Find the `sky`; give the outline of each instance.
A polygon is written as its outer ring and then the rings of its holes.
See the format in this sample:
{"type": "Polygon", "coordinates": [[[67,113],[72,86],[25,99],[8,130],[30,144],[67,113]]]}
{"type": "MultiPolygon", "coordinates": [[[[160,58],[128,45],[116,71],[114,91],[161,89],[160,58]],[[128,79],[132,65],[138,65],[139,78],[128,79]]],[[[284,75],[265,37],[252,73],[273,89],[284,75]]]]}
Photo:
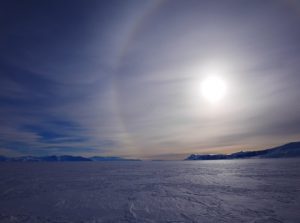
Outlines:
{"type": "Polygon", "coordinates": [[[182,158],[191,153],[226,153],[243,150],[260,149],[300,139],[300,3],[295,0],[185,0],[104,1],[88,0],[29,0],[25,1],[3,0],[0,4],[0,154],[10,156],[33,155],[48,155],[119,156],[147,159],[173,159],[182,158]],[[217,74],[226,83],[226,94],[216,103],[209,103],[200,92],[204,79],[217,74]]]}

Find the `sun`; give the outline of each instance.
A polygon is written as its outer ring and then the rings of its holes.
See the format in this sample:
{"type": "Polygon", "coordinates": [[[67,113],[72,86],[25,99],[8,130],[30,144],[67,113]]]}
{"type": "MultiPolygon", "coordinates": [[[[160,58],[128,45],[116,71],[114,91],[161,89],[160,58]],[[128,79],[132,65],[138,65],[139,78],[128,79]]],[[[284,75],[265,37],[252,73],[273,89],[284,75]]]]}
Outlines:
{"type": "Polygon", "coordinates": [[[222,100],[226,94],[227,88],[226,82],[221,78],[217,76],[209,76],[211,77],[207,77],[201,84],[201,92],[203,97],[209,102],[213,104],[214,104],[222,100]]]}

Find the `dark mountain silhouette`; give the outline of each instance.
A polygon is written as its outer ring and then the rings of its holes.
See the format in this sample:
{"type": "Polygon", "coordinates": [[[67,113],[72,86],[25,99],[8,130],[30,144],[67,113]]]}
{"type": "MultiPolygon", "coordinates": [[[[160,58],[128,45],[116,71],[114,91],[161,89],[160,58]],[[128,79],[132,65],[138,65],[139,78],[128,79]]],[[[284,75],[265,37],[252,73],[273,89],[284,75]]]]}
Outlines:
{"type": "Polygon", "coordinates": [[[0,162],[48,162],[66,162],[85,161],[138,161],[135,159],[127,159],[120,157],[104,157],[96,156],[88,158],[79,156],[64,155],[60,156],[53,155],[51,156],[43,156],[39,157],[33,156],[11,157],[0,156],[0,162]]]}

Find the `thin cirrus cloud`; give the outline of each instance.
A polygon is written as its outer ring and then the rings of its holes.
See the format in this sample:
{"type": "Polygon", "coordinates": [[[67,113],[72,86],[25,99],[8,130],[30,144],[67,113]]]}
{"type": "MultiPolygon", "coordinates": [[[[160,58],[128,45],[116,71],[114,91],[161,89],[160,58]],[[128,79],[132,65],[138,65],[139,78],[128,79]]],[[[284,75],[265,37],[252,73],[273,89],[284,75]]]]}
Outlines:
{"type": "Polygon", "coordinates": [[[11,1],[4,3],[1,12],[1,40],[0,67],[1,83],[0,98],[1,112],[0,143],[1,151],[6,154],[69,154],[92,155],[119,155],[131,157],[164,157],[193,152],[224,151],[253,148],[299,139],[300,107],[297,102],[299,79],[300,32],[298,28],[300,21],[297,2],[229,1],[153,1],[149,2],[131,1],[124,3],[120,1],[104,2],[92,1],[30,2],[11,1]],[[199,93],[202,79],[207,75],[206,68],[218,69],[228,85],[228,93],[222,102],[215,107],[206,103],[199,93]]]}

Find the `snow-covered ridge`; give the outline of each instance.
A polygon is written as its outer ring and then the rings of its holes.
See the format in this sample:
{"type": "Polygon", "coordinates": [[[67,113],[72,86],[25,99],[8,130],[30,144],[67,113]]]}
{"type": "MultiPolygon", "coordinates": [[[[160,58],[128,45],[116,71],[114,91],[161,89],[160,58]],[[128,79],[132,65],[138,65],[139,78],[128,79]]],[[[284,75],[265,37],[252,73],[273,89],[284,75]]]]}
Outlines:
{"type": "Polygon", "coordinates": [[[295,157],[300,157],[300,142],[292,142],[287,144],[280,146],[268,149],[261,150],[255,151],[241,151],[236,153],[228,154],[191,154],[188,158],[187,156],[186,160],[212,160],[231,159],[252,158],[279,158],[290,157],[288,158],[295,157]]]}

